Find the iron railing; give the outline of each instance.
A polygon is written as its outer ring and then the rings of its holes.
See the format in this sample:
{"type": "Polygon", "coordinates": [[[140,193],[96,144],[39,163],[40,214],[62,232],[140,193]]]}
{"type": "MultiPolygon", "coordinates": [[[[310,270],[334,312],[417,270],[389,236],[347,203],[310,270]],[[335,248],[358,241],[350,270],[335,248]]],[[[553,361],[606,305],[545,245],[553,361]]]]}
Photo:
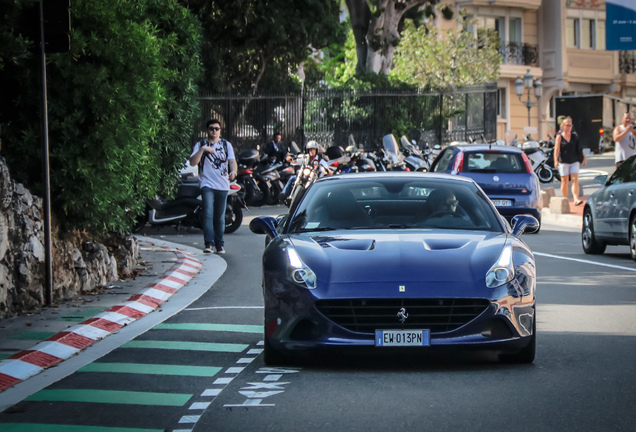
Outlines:
{"type": "Polygon", "coordinates": [[[503,45],[500,49],[500,54],[502,58],[502,63],[507,64],[531,66],[538,66],[538,48],[537,46],[524,43],[512,43],[512,42],[503,45]]]}
{"type": "Polygon", "coordinates": [[[229,141],[238,149],[256,148],[270,140],[275,130],[282,134],[284,143],[294,141],[301,146],[309,140],[315,140],[325,147],[336,145],[346,147],[353,137],[356,144],[370,150],[381,146],[382,136],[391,133],[405,135],[423,145],[447,144],[453,141],[467,141],[472,139],[496,140],[496,85],[490,84],[448,91],[433,91],[413,89],[387,89],[370,92],[336,89],[311,90],[296,94],[263,94],[253,95],[201,94],[199,98],[202,109],[201,128],[193,137],[196,141],[205,135],[205,122],[211,118],[219,119],[223,127],[223,137],[229,141]]]}
{"type": "Polygon", "coordinates": [[[619,51],[619,70],[621,74],[636,74],[636,51],[619,51]]]}

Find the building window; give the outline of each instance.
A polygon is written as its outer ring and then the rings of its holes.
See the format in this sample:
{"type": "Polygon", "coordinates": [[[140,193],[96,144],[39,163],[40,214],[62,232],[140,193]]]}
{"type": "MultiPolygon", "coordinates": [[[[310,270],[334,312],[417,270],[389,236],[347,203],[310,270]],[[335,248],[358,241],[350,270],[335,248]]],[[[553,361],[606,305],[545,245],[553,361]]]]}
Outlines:
{"type": "Polygon", "coordinates": [[[522,25],[521,18],[509,18],[509,42],[514,43],[522,43],[522,25]]]}
{"type": "Polygon", "coordinates": [[[504,88],[498,88],[497,91],[497,117],[503,119],[507,118],[506,113],[506,89],[504,88]]]}
{"type": "Polygon", "coordinates": [[[577,18],[567,18],[566,23],[566,47],[577,48],[579,47],[579,38],[580,30],[579,32],[580,20],[577,18]]]}

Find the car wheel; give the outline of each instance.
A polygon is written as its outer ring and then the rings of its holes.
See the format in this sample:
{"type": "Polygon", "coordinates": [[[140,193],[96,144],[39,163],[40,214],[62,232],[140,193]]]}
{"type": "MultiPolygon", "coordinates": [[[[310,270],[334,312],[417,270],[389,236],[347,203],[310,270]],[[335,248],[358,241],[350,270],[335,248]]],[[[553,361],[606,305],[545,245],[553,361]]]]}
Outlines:
{"type": "Polygon", "coordinates": [[[591,211],[588,207],[584,211],[582,232],[581,236],[582,244],[583,249],[586,254],[603,254],[606,248],[606,245],[595,238],[594,232],[593,219],[591,211]]]}
{"type": "Polygon", "coordinates": [[[635,214],[631,216],[630,227],[630,254],[632,259],[636,261],[636,214],[635,214]]]}
{"type": "Polygon", "coordinates": [[[514,354],[503,354],[499,355],[499,359],[501,363],[516,364],[529,364],[533,362],[536,356],[536,311],[535,311],[533,323],[533,333],[527,346],[518,352],[514,354]]]}

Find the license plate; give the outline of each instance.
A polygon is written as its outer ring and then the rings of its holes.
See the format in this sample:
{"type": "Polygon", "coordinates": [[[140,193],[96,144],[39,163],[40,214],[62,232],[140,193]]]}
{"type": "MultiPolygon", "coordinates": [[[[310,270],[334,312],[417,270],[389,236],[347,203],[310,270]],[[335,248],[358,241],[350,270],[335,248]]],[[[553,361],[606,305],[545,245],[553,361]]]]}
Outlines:
{"type": "Polygon", "coordinates": [[[426,329],[424,330],[376,330],[375,346],[381,347],[388,346],[430,346],[430,330],[426,329]]]}
{"type": "Polygon", "coordinates": [[[512,206],[512,201],[510,200],[492,200],[492,201],[495,206],[504,207],[508,207],[512,206]]]}

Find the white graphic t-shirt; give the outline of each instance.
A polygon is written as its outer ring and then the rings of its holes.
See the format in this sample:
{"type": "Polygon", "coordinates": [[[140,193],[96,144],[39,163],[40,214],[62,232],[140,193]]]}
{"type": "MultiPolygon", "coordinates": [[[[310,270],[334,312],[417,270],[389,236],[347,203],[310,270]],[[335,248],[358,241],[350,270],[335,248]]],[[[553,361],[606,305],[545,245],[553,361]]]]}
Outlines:
{"type": "Polygon", "coordinates": [[[214,150],[214,154],[208,153],[204,153],[199,164],[199,181],[201,187],[209,187],[216,190],[229,190],[228,163],[228,159],[235,159],[233,149],[230,143],[222,139],[215,143],[211,143],[207,139],[196,143],[192,152],[191,157],[203,146],[212,146],[214,150]]]}
{"type": "MultiPolygon", "coordinates": [[[[615,142],[615,162],[623,161],[625,160],[634,154],[636,154],[636,140],[633,133],[629,132],[623,139],[619,141],[615,142]]],[[[619,125],[621,132],[624,132],[626,129],[623,125],[619,125]]]]}

